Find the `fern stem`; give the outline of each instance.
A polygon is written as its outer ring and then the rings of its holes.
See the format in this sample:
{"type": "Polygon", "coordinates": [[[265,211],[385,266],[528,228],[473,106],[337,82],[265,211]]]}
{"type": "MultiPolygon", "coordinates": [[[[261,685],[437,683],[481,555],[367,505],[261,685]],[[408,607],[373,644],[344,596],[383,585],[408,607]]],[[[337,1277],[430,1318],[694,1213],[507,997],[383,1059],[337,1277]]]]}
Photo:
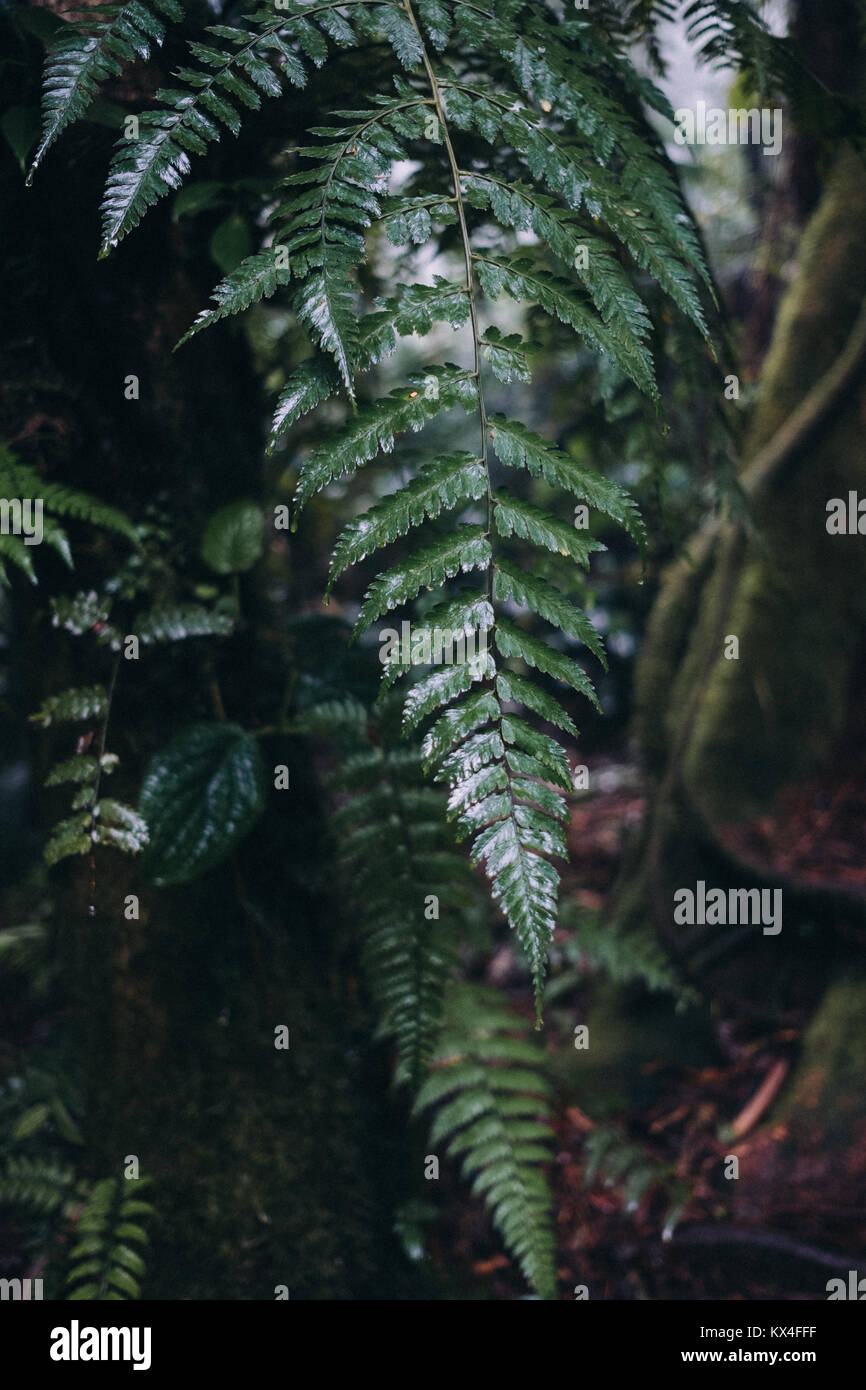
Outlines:
{"type": "MultiPolygon", "coordinates": [[[[471,326],[473,335],[474,369],[478,399],[481,436],[481,460],[484,465],[487,482],[487,539],[492,540],[493,516],[493,500],[490,482],[488,455],[488,424],[481,375],[481,347],[471,245],[460,178],[460,172],[441,98],[440,84],[430,60],[425,41],[413,11],[411,0],[404,0],[404,7],[421,44],[423,61],[450,166],[465,262],[471,326]]],[[[492,597],[493,570],[492,565],[488,571],[488,596],[492,597]]]]}

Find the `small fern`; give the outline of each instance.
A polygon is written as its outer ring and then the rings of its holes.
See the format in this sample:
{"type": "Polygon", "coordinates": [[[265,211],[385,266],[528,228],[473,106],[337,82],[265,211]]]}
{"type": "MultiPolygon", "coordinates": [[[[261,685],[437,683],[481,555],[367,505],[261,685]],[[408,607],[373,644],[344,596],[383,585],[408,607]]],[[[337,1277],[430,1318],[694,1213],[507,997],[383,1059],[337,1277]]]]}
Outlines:
{"type": "Polygon", "coordinates": [[[438,1107],[429,1137],[432,1148],[444,1141],[449,1155],[460,1160],[463,1176],[471,1180],[473,1193],[484,1197],[494,1224],[531,1286],[541,1298],[555,1298],[554,1240],[550,1218],[551,1193],[540,1164],[550,1160],[551,1131],[547,1121],[549,1087],[540,1073],[544,1055],[534,1043],[514,1036],[521,1024],[493,991],[463,984],[453,984],[447,993],[445,1025],[435,1051],[430,1074],[416,1098],[415,1111],[438,1107]]]}
{"type": "Polygon", "coordinates": [[[644,1199],[655,1189],[664,1200],[664,1215],[662,1219],[662,1238],[666,1241],[671,1238],[693,1194],[690,1186],[678,1177],[674,1165],[651,1156],[642,1145],[629,1138],[620,1126],[614,1124],[596,1125],[586,1138],[586,1161],[583,1180],[588,1188],[600,1179],[607,1187],[621,1190],[627,1212],[635,1213],[644,1199]]]}
{"type": "Polygon", "coordinates": [[[678,1011],[698,1001],[697,992],[683,981],[654,936],[649,933],[635,930],[625,933],[605,921],[601,913],[579,911],[570,902],[563,907],[561,925],[569,935],[551,951],[553,972],[545,991],[545,1003],[551,1004],[576,989],[590,973],[602,972],[615,984],[641,983],[651,992],[661,992],[673,996],[678,1011]]]}
{"type": "Polygon", "coordinates": [[[94,1184],[76,1222],[76,1241],[69,1253],[69,1269],[66,1280],[69,1300],[112,1300],[139,1299],[140,1281],[146,1271],[140,1250],[149,1239],[140,1219],[153,1216],[153,1206],[135,1195],[148,1180],[139,1178],[133,1186],[125,1180],[108,1178],[94,1184]]]}

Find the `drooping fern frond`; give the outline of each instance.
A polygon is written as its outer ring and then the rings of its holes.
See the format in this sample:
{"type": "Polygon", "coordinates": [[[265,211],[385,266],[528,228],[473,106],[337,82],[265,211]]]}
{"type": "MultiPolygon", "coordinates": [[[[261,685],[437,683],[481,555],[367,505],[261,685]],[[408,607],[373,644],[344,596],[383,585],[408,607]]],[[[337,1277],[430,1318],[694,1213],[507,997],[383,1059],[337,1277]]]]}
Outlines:
{"type": "MultiPolygon", "coordinates": [[[[190,52],[198,67],[183,67],[174,74],[178,86],[160,89],[155,96],[161,107],[141,115],[137,136],[119,141],[103,200],[103,256],[137,225],[146,211],[170,190],[178,188],[190,167],[190,156],[202,155],[209,145],[221,137],[223,127],[236,136],[241,127],[244,110],[258,110],[263,97],[278,98],[286,83],[302,88],[308,79],[305,58],[318,68],[329,58],[331,44],[341,48],[356,46],[360,33],[369,32],[370,24],[364,13],[371,0],[307,4],[299,0],[281,0],[279,7],[263,9],[245,19],[246,28],[221,24],[206,27],[207,43],[190,41],[190,52]]],[[[411,60],[416,52],[408,24],[392,5],[377,5],[381,28],[402,60],[411,60]]],[[[339,297],[339,267],[342,256],[338,240],[327,235],[331,254],[322,267],[321,280],[326,283],[327,318],[333,315],[332,296],[339,297]]],[[[319,326],[323,313],[312,300],[306,307],[309,323],[319,326]]]]}
{"type": "Polygon", "coordinates": [[[494,991],[464,984],[449,986],[446,1003],[446,1021],[434,1055],[431,1070],[418,1095],[415,1108],[419,1112],[437,1106],[431,1129],[430,1146],[446,1143],[448,1155],[460,1161],[462,1175],[471,1181],[473,1194],[482,1196],[505,1245],[540,1298],[555,1298],[554,1241],[550,1217],[551,1195],[541,1164],[551,1160],[551,1132],[548,1122],[548,1086],[540,1072],[544,1056],[538,1046],[516,1035],[522,1025],[494,991]]]}
{"type": "Polygon", "coordinates": [[[120,144],[109,176],[105,207],[105,249],[120,239],[226,127],[236,131],[242,110],[305,80],[305,63],[325,63],[334,46],[371,45],[385,82],[356,109],[336,108],[289,151],[290,170],[262,205],[263,244],[222,281],[187,336],[267,299],[282,300],[308,335],[314,353],[289,376],[277,403],[269,448],[284,447],[301,417],[335,396],[347,403],[344,422],[298,459],[293,526],[311,499],[402,447],[409,434],[468,415],[465,439],[429,459],[364,515],[350,520],[336,541],[328,589],[352,566],[392,546],[366,589],[356,632],[436,597],[426,620],[446,633],[448,657],[413,656],[388,664],[384,684],[409,674],[403,721],[408,731],[428,722],[424,761],[446,789],[451,816],[527,952],[539,1005],[547,950],[553,936],[570,777],[567,751],[547,730],[573,738],[572,693],[598,702],[584,658],[603,659],[602,645],[579,601],[540,570],[542,555],[588,569],[605,527],[620,526],[642,548],[645,536],[635,505],[621,487],[544,435],[491,408],[496,381],[531,377],[530,344],[493,321],[502,296],[539,309],[658,403],[652,348],[652,310],[661,294],[706,338],[709,275],[676,179],[640,107],[668,110],[663,96],[634,70],[615,24],[602,29],[527,0],[407,0],[336,5],[286,0],[285,8],[259,11],[238,27],[210,26],[206,44],[190,44],[197,65],[176,73],[177,88],[160,93],[160,111],[143,115],[139,140],[120,144]],[[426,336],[443,324],[455,332],[454,362],[432,361],[383,398],[364,399],[357,388],[364,375],[410,335],[426,336]],[[384,240],[400,251],[400,283],[371,303],[364,301],[362,267],[384,240]],[[460,255],[460,269],[414,275],[444,231],[460,255]]]}
{"type": "Polygon", "coordinates": [[[131,1180],[110,1178],[94,1183],[76,1223],[75,1243],[69,1253],[69,1269],[66,1281],[69,1301],[86,1300],[120,1301],[140,1298],[140,1282],[146,1268],[139,1248],[147,1243],[148,1235],[140,1220],[154,1214],[153,1206],[136,1195],[147,1182],[146,1178],[131,1180]]]}
{"type": "Polygon", "coordinates": [[[43,133],[27,178],[29,184],[47,152],[67,126],[85,114],[97,96],[101,85],[108,79],[120,75],[125,64],[150,57],[151,47],[161,45],[165,36],[165,27],[161,17],[175,21],[182,20],[183,10],[176,0],[152,0],[150,7],[140,0],[131,0],[125,4],[91,7],[75,25],[63,25],[59,37],[51,44],[45,68],[43,106],[43,133]]]}
{"type": "MultiPolygon", "coordinates": [[[[492,454],[509,467],[521,469],[612,517],[642,544],[643,532],[635,508],[620,488],[520,425],[485,411],[480,364],[488,341],[479,326],[478,289],[494,296],[500,289],[539,302],[559,319],[585,330],[591,347],[605,349],[652,396],[655,389],[646,345],[649,323],[644,307],[609,247],[577,219],[572,205],[581,205],[563,153],[529,160],[531,174],[570,194],[562,208],[550,194],[452,166],[452,195],[459,210],[470,279],[465,283],[477,365],[468,385],[482,424],[481,456],[466,455],[465,487],[474,498],[486,478],[487,523],[453,530],[380,575],[366,591],[358,631],[411,600],[421,589],[444,585],[451,577],[479,571],[490,603],[515,591],[498,578],[496,548],[511,537],[567,555],[583,566],[599,543],[517,497],[490,488],[492,454]],[[467,225],[472,207],[491,213],[502,227],[533,232],[572,278],[556,278],[535,261],[475,254],[467,225]]],[[[478,683],[489,685],[488,728],[468,739],[434,740],[439,776],[450,783],[452,807],[460,830],[474,835],[473,860],[485,864],[496,897],[523,942],[539,986],[555,917],[557,875],[548,858],[565,854],[561,828],[566,803],[548,784],[569,790],[569,766],[554,741],[505,707],[518,687],[507,680],[512,660],[594,698],[592,686],[581,665],[506,621],[453,623],[453,618],[467,615],[476,595],[462,587],[464,614],[451,612],[452,625],[480,634],[492,630],[494,653],[488,651],[425,677],[410,692],[405,710],[408,728],[452,703],[478,683]]],[[[298,509],[332,480],[363,465],[379,443],[388,449],[405,418],[390,403],[396,393],[350,422],[342,440],[325,444],[302,465],[296,497],[298,509]],[[379,440],[378,413],[387,413],[387,433],[379,440]]],[[[638,265],[654,269],[681,308],[703,329],[704,324],[688,261],[697,243],[675,198],[668,217],[644,213],[652,235],[635,226],[638,265]]],[[[419,506],[412,514],[416,481],[377,503],[371,516],[350,523],[336,545],[331,582],[354,560],[397,538],[430,514],[419,506]]],[[[427,72],[436,115],[436,136],[455,154],[446,122],[473,127],[492,143],[502,134],[503,111],[485,121],[466,92],[446,78],[441,84],[427,72]]],[[[565,77],[533,59],[523,67],[521,41],[512,33],[502,51],[516,66],[520,84],[561,94],[565,77]]],[[[654,154],[642,146],[624,114],[618,121],[634,189],[645,179],[654,154]]],[[[555,589],[541,595],[537,584],[520,592],[531,612],[561,616],[574,607],[555,589]]],[[[598,201],[617,207],[616,185],[601,172],[580,193],[596,216],[598,201]]],[[[551,694],[542,687],[528,708],[568,728],[574,726],[551,694]]],[[[568,626],[588,637],[590,622],[575,608],[568,626]]],[[[672,185],[659,170],[657,198],[663,205],[672,185]]],[[[635,211],[621,205],[611,233],[635,211]]],[[[517,148],[536,154],[539,146],[524,135],[517,148]]],[[[462,9],[455,15],[465,34],[473,25],[462,9]]],[[[426,414],[424,395],[405,393],[426,414]]],[[[593,162],[585,147],[580,155],[590,169],[593,162]]],[[[536,126],[545,118],[533,111],[536,126]]]]}

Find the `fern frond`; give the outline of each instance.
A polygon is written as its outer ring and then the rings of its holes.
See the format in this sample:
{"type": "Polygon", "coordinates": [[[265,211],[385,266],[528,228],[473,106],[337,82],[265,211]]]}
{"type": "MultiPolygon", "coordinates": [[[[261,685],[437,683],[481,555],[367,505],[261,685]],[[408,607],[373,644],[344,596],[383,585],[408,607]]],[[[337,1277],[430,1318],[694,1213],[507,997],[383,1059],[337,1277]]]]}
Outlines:
{"type": "MultiPolygon", "coordinates": [[[[54,519],[53,515],[83,520],[98,528],[118,532],[138,546],[137,534],[131,522],[118,510],[78,490],[45,480],[35,469],[18,462],[5,446],[0,445],[0,497],[8,502],[12,499],[29,502],[34,511],[31,525],[37,525],[36,508],[41,529],[38,542],[43,540],[59,553],[70,569],[73,565],[68,539],[64,530],[54,519]]],[[[22,536],[0,531],[0,583],[9,582],[4,560],[13,563],[36,585],[37,579],[30,546],[22,536]]]]}
{"type": "Polygon", "coordinates": [[[581,911],[570,902],[563,905],[561,922],[566,934],[562,947],[555,948],[560,960],[545,992],[545,1002],[551,1002],[578,988],[588,973],[602,973],[615,984],[641,983],[649,992],[664,992],[675,998],[677,1010],[697,1002],[699,996],[692,986],[686,985],[651,932],[632,930],[624,933],[603,919],[603,914],[581,911]]]}
{"type": "Polygon", "coordinates": [[[216,286],[211,296],[217,306],[213,309],[203,310],[177,344],[177,349],[199,332],[224,318],[243,312],[253,304],[272,296],[278,287],[287,285],[292,277],[292,268],[279,263],[279,248],[271,247],[246,258],[216,286]]]}
{"type": "Polygon", "coordinates": [[[203,155],[209,144],[221,138],[221,126],[237,136],[242,119],[238,108],[259,109],[263,97],[279,97],[285,82],[304,87],[307,72],[292,43],[311,32],[318,34],[311,21],[301,17],[303,6],[288,4],[275,14],[265,11],[250,20],[251,30],[222,25],[209,26],[205,32],[220,45],[190,42],[190,51],[201,67],[181,69],[174,75],[182,87],[161,89],[155,94],[162,107],[140,115],[138,136],[118,141],[103,199],[103,239],[100,255],[105,256],[139,222],[149,207],[181,184],[190,167],[190,155],[203,155]]]}
{"type": "Polygon", "coordinates": [[[491,558],[491,550],[483,525],[469,526],[463,525],[454,534],[439,538],[415,553],[410,560],[385,572],[376,579],[367,592],[356,627],[360,631],[370,626],[377,618],[417,596],[422,588],[431,589],[458,573],[487,568],[491,558]]]}
{"type": "MultiPolygon", "coordinates": [[[[273,452],[308,411],[345,392],[352,414],[308,453],[298,455],[293,526],[309,500],[454,409],[475,415],[481,442],[456,440],[344,527],[334,549],[327,592],[348,568],[399,543],[370,581],[361,607],[359,630],[419,600],[442,635],[467,639],[457,659],[406,652],[383,667],[384,687],[412,671],[403,707],[404,731],[431,721],[422,746],[427,767],[447,788],[448,811],[490,879],[493,894],[527,950],[539,1002],[546,955],[555,927],[563,810],[570,766],[564,749],[522,715],[574,736],[570,691],[595,702],[592,679],[569,648],[578,641],[603,664],[603,645],[561,570],[560,556],[584,570],[603,544],[584,530],[559,518],[555,499],[541,506],[494,485],[494,469],[519,470],[620,525],[644,551],[645,531],[634,501],[618,484],[522,424],[488,410],[485,377],[529,381],[533,344],[482,317],[481,300],[509,296],[574,330],[591,354],[605,357],[658,406],[646,285],[651,277],[683,317],[707,335],[701,285],[713,292],[700,244],[661,145],[642,114],[644,104],[669,115],[664,96],[631,64],[626,47],[635,26],[653,27],[645,0],[641,17],[606,6],[603,26],[520,0],[404,0],[403,4],[285,0],[279,11],[261,10],[237,26],[215,25],[189,47],[196,67],[184,68],[142,121],[139,141],[119,146],[109,178],[105,209],[105,250],[135,225],[149,205],[182,180],[191,160],[262,101],[306,80],[306,64],[322,65],[333,48],[370,40],[385,54],[393,90],[367,97],[362,109],[336,109],[291,152],[298,162],[267,202],[270,246],[258,250],[222,281],[186,336],[283,291],[314,352],[287,379],[277,402],[268,448],[273,452]],[[439,324],[467,334],[472,366],[430,365],[386,397],[359,405],[358,380],[411,335],[428,336],[439,324]],[[445,228],[444,249],[458,244],[465,273],[421,283],[392,272],[387,293],[365,305],[361,272],[371,251],[389,238],[407,272],[445,228]],[[548,553],[535,562],[524,559],[529,546],[548,553]],[[536,634],[535,623],[553,627],[547,638],[536,634]]],[[[373,823],[352,824],[353,862],[378,839],[373,823]]],[[[379,815],[385,803],[371,792],[358,811],[379,815]]]]}
{"type": "Polygon", "coordinates": [[[328,590],[344,570],[407,533],[426,518],[436,518],[443,510],[452,510],[459,505],[480,498],[486,490],[487,478],[482,462],[465,453],[456,453],[423,465],[416,476],[404,487],[388,495],[361,517],[349,522],[338,539],[332,559],[328,590]]]}
{"type": "Polygon", "coordinates": [[[47,1213],[63,1209],[72,1200],[75,1190],[75,1177],[73,1171],[61,1163],[20,1156],[8,1158],[0,1179],[0,1204],[13,1208],[23,1207],[42,1213],[47,1213]]]}
{"type": "Polygon", "coordinates": [[[103,686],[95,686],[70,689],[46,698],[38,711],[30,716],[30,722],[42,728],[47,728],[60,723],[69,722],[94,721],[104,716],[107,708],[107,695],[103,686]]]}
{"type": "Polygon", "coordinates": [[[606,1187],[621,1189],[626,1210],[633,1214],[653,1188],[661,1188],[666,1200],[666,1208],[662,1223],[662,1239],[666,1241],[671,1238],[693,1194],[692,1188],[677,1177],[674,1165],[655,1158],[640,1144],[629,1138],[621,1126],[613,1124],[600,1124],[590,1131],[586,1140],[586,1162],[583,1181],[588,1188],[601,1179],[606,1187]]]}
{"type": "Polygon", "coordinates": [[[544,1055],[539,1048],[514,1035],[521,1025],[493,991],[455,983],[448,990],[446,1020],[427,1079],[422,1086],[415,1104],[416,1113],[437,1106],[430,1137],[431,1147],[445,1142],[449,1155],[460,1160],[462,1175],[472,1182],[472,1193],[483,1196],[497,1230],[534,1291],[544,1299],[555,1297],[554,1241],[550,1218],[551,1194],[540,1164],[551,1159],[547,1084],[540,1073],[544,1055]]]}
{"type": "Polygon", "coordinates": [[[156,605],[136,618],[130,630],[144,646],[180,641],[201,636],[225,636],[231,633],[234,627],[234,621],[230,615],[199,604],[156,605]]]}
{"type": "Polygon", "coordinates": [[[91,7],[75,25],[64,24],[59,38],[51,44],[46,61],[43,101],[43,133],[27,177],[28,186],[45,155],[66,127],[85,113],[97,96],[100,86],[108,79],[119,76],[127,62],[149,59],[152,45],[161,46],[165,36],[165,26],[155,10],[169,20],[180,21],[184,12],[176,0],[152,0],[152,9],[139,0],[130,0],[126,4],[91,7]]]}
{"type": "Polygon", "coordinates": [[[109,1178],[95,1183],[89,1193],[76,1226],[76,1241],[69,1253],[69,1269],[66,1280],[69,1301],[138,1299],[145,1267],[141,1252],[148,1239],[146,1230],[141,1224],[141,1218],[153,1215],[153,1206],[134,1194],[148,1179],[137,1179],[134,1185],[122,1179],[109,1178]]]}
{"type": "Polygon", "coordinates": [[[511,467],[524,468],[532,475],[568,492],[575,498],[597,508],[623,527],[637,544],[643,548],[646,542],[646,532],[635,501],[618,485],[593,470],[585,469],[561,450],[550,444],[518,422],[509,421],[502,415],[492,415],[489,420],[495,450],[501,461],[511,467]]]}
{"type": "Polygon", "coordinates": [[[511,602],[543,618],[555,628],[581,641],[607,670],[607,660],[602,641],[586,614],[542,577],[524,572],[507,560],[500,559],[495,570],[493,598],[502,603],[511,602]]]}
{"type": "Polygon", "coordinates": [[[315,127],[310,132],[332,143],[298,149],[299,156],[314,161],[314,167],[283,180],[293,196],[280,204],[271,217],[279,241],[307,276],[295,294],[294,310],[321,350],[332,356],[350,398],[355,398],[353,385],[358,340],[352,274],[367,254],[363,231],[382,215],[381,199],[393,161],[407,157],[393,130],[395,120],[403,129],[410,113],[430,104],[424,97],[413,96],[365,112],[353,113],[351,126],[315,127]]]}
{"type": "Polygon", "coordinates": [[[606,296],[603,302],[608,308],[616,302],[616,311],[610,310],[608,322],[596,311],[592,303],[581,298],[575,286],[539,267],[531,260],[523,256],[506,261],[481,254],[474,258],[481,286],[488,298],[497,299],[504,292],[517,301],[538,304],[549,314],[576,331],[594,352],[605,354],[655,403],[659,400],[651,356],[645,342],[649,325],[644,309],[632,300],[630,315],[623,313],[624,301],[615,301],[606,296]]]}

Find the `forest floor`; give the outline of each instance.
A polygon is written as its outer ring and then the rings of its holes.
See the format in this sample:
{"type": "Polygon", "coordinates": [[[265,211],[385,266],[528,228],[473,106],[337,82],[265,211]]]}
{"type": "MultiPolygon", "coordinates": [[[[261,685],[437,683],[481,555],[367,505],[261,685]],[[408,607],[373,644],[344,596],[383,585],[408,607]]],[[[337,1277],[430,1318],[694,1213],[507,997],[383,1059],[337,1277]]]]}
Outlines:
{"type": "MultiPolygon", "coordinates": [[[[698,983],[702,1001],[686,1013],[698,1023],[684,1026],[670,999],[646,1005],[647,990],[612,990],[590,973],[569,998],[570,1008],[549,1010],[543,1035],[556,1085],[555,1158],[551,1170],[562,1296],[618,1300],[825,1300],[827,1279],[845,1276],[866,1246],[863,1132],[855,1134],[841,1164],[817,1134],[798,1150],[790,1145],[788,1117],[776,1118],[819,995],[798,966],[764,1008],[761,953],[746,950],[705,969],[698,983]],[[582,1066],[571,1035],[574,1026],[588,1019],[592,1038],[582,1066]]],[[[822,874],[856,891],[866,878],[857,850],[863,826],[863,769],[850,767],[829,797],[825,781],[782,798],[776,819],[740,831],[735,849],[759,856],[797,879],[818,882],[822,874]]],[[[582,910],[603,915],[621,864],[623,839],[643,818],[645,805],[633,766],[597,758],[590,777],[598,792],[573,808],[570,837],[571,862],[562,891],[582,910]]],[[[466,1271],[465,1297],[504,1299],[526,1296],[514,1267],[503,1255],[479,1205],[457,1183],[447,1202],[452,1212],[442,1251],[457,1249],[466,1271]]],[[[530,1020],[531,994],[509,945],[495,955],[487,976],[509,989],[515,1007],[530,1020]]]]}

